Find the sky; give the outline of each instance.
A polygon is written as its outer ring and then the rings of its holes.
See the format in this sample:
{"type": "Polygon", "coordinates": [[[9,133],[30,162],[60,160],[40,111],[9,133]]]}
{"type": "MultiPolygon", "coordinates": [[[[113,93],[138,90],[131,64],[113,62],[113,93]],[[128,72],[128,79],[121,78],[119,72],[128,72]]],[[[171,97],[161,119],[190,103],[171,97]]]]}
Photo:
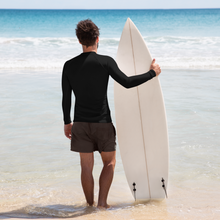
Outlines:
{"type": "Polygon", "coordinates": [[[163,9],[196,8],[220,8],[220,0],[107,0],[51,0],[0,0],[0,8],[3,9],[163,9]]]}

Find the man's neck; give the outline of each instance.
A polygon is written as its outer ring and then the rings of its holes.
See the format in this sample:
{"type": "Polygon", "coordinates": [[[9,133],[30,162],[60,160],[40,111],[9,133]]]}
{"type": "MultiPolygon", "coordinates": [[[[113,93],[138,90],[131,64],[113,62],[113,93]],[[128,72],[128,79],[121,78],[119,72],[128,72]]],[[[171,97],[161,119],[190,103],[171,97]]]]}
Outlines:
{"type": "Polygon", "coordinates": [[[87,47],[83,45],[82,46],[83,52],[96,52],[97,54],[97,46],[95,45],[87,47]]]}

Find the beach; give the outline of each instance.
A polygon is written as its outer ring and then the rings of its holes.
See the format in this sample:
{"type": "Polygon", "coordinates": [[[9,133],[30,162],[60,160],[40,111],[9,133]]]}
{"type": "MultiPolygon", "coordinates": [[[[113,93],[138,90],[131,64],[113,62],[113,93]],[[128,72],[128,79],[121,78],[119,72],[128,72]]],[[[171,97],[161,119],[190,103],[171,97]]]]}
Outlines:
{"type": "MultiPolygon", "coordinates": [[[[0,218],[40,218],[44,219],[53,218],[88,219],[184,219],[220,219],[220,208],[219,204],[220,190],[220,140],[219,136],[220,118],[220,57],[218,52],[220,44],[220,29],[212,27],[220,27],[219,20],[219,9],[213,10],[208,10],[109,10],[105,11],[101,10],[71,10],[0,10],[1,35],[0,40],[0,93],[1,97],[0,108],[0,171],[1,175],[0,188],[0,218]],[[116,57],[117,49],[122,29],[127,17],[130,17],[140,30],[152,55],[161,66],[162,72],[159,77],[163,93],[167,116],[169,139],[169,167],[168,198],[162,201],[135,202],[127,184],[120,155],[120,150],[117,142],[117,159],[114,178],[109,194],[108,202],[112,207],[108,210],[99,210],[94,207],[87,207],[85,201],[80,181],[80,163],[78,154],[70,151],[70,141],[64,136],[62,108],[61,77],[64,62],[82,52],[74,33],[74,29],[77,21],[90,17],[100,28],[100,44],[98,53],[116,57]]],[[[97,200],[99,174],[102,168],[102,163],[99,153],[95,152],[94,176],[95,184],[95,200],[97,200]]],[[[113,79],[109,78],[108,97],[113,122],[116,127],[115,120],[113,84],[113,79]]],[[[71,117],[73,118],[74,110],[72,106],[71,117]]],[[[71,105],[75,105],[73,96],[71,105]]]]}

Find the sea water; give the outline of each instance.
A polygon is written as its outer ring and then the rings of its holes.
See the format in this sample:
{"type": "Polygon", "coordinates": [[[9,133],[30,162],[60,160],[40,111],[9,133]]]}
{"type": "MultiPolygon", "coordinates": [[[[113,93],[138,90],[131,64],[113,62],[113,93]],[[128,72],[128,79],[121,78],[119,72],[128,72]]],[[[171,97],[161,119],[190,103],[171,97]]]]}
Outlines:
{"type": "MultiPolygon", "coordinates": [[[[196,10],[0,10],[0,168],[0,217],[47,218],[54,217],[72,217],[80,219],[220,219],[220,159],[220,49],[220,9],[196,10]],[[130,17],[142,34],[152,55],[161,66],[162,72],[159,76],[163,92],[167,116],[169,137],[170,157],[168,190],[168,199],[161,202],[153,201],[143,203],[134,201],[126,180],[120,155],[119,145],[117,148],[117,160],[114,179],[109,194],[109,203],[113,207],[107,211],[100,211],[94,208],[87,208],[80,182],[80,163],[78,153],[70,152],[70,141],[64,136],[63,127],[61,81],[62,68],[65,61],[81,53],[82,49],[75,35],[75,29],[78,21],[89,18],[93,20],[100,29],[100,40],[98,53],[116,57],[117,49],[121,33],[127,17],[130,17]]],[[[98,190],[98,178],[103,165],[99,155],[96,151],[95,156],[94,176],[95,182],[95,199],[97,202],[98,190]]],[[[110,77],[108,92],[108,97],[113,121],[115,125],[114,97],[113,92],[113,81],[110,77]]],[[[74,113],[72,108],[71,117],[74,113]]]]}

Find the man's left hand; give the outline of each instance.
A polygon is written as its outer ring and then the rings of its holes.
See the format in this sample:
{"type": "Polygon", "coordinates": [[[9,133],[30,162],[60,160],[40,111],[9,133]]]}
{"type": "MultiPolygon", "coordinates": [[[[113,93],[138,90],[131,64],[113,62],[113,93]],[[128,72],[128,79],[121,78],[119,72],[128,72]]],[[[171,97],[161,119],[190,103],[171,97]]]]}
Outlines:
{"type": "Polygon", "coordinates": [[[71,124],[65,124],[64,127],[64,132],[66,137],[71,140],[71,131],[73,123],[69,123],[71,124]]]}

